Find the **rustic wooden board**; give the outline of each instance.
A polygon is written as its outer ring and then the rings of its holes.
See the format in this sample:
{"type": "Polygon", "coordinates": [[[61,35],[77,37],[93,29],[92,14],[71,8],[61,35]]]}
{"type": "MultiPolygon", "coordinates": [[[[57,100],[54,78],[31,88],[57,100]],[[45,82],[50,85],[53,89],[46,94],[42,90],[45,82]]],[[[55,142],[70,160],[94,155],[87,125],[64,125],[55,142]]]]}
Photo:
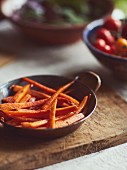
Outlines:
{"type": "Polygon", "coordinates": [[[5,130],[1,128],[0,131],[0,170],[17,170],[20,166],[20,170],[25,169],[32,169],[42,167],[73,158],[77,157],[111,147],[122,143],[127,142],[127,122],[126,124],[127,116],[126,112],[127,108],[127,103],[120,97],[115,94],[112,90],[107,87],[103,86],[97,95],[98,99],[98,105],[94,113],[78,130],[71,134],[65,137],[54,140],[48,141],[47,142],[36,138],[32,140],[27,137],[23,138],[20,134],[18,136],[14,134],[10,134],[10,132],[5,130]]]}

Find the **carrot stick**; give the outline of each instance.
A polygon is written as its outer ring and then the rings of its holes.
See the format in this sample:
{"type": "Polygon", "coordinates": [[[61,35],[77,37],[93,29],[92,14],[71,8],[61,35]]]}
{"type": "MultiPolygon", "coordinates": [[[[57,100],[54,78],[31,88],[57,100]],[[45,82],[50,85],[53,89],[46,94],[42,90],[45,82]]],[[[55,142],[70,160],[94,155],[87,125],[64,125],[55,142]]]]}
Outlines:
{"type": "MultiPolygon", "coordinates": [[[[28,93],[32,96],[33,96],[40,99],[41,97],[41,99],[46,98],[52,97],[51,96],[45,93],[35,90],[30,90],[28,93]]],[[[63,106],[62,102],[63,103],[64,103],[65,106],[73,105],[74,104],[73,101],[68,99],[64,97],[58,97],[58,104],[59,106],[63,106]]],[[[13,85],[12,87],[14,92],[20,91],[19,90],[23,87],[18,85],[13,85]]],[[[11,101],[11,96],[8,97],[3,99],[4,102],[8,102],[11,101]],[[9,99],[10,97],[10,101],[9,99]]]]}
{"type": "Polygon", "coordinates": [[[56,121],[56,126],[54,127],[58,128],[70,125],[84,118],[84,116],[81,112],[80,114],[76,114],[76,116],[74,113],[74,115],[63,120],[60,120],[56,121]]]}
{"type": "MultiPolygon", "coordinates": [[[[16,117],[20,116],[19,117],[21,116],[35,118],[42,119],[47,118],[45,119],[49,118],[50,110],[37,110],[21,109],[16,110],[18,111],[3,110],[4,113],[11,117],[12,116],[18,116],[16,117]]],[[[71,112],[73,112],[77,110],[77,106],[68,106],[70,107],[58,108],[56,110],[56,116],[62,116],[71,112]]]]}
{"type": "Polygon", "coordinates": [[[30,94],[26,94],[20,101],[20,103],[24,103],[30,100],[31,99],[31,95],[30,94]]]}
{"type": "MultiPolygon", "coordinates": [[[[39,91],[30,89],[28,92],[31,96],[35,96],[34,97],[43,99],[44,98],[48,98],[51,96],[47,94],[39,91]]],[[[16,92],[17,92],[22,89],[22,86],[16,85],[12,85],[12,87],[11,87],[15,93],[16,92]]]]}
{"type": "Polygon", "coordinates": [[[76,114],[80,113],[83,109],[83,107],[84,109],[86,105],[88,100],[89,96],[85,96],[79,105],[77,111],[75,111],[75,115],[76,114]]]}
{"type": "Polygon", "coordinates": [[[56,91],[54,89],[50,88],[39,83],[29,78],[25,77],[23,78],[22,79],[22,80],[34,85],[35,86],[43,90],[44,91],[46,91],[48,93],[54,93],[56,91]]]}
{"type": "Polygon", "coordinates": [[[43,119],[45,120],[40,120],[33,122],[21,122],[22,127],[27,128],[37,128],[44,125],[48,123],[48,119],[43,119]]]}
{"type": "MultiPolygon", "coordinates": [[[[56,128],[58,128],[70,125],[82,119],[83,117],[84,119],[84,115],[81,113],[76,115],[71,115],[71,114],[67,116],[60,119],[59,117],[56,121],[55,129],[56,128]]],[[[40,120],[33,122],[21,122],[22,127],[29,128],[36,128],[46,125],[48,123],[48,119],[42,119],[44,120],[40,120]]],[[[53,127],[52,127],[50,128],[55,128],[53,127]]],[[[55,119],[54,120],[55,122],[55,119]]]]}
{"type": "Polygon", "coordinates": [[[53,102],[58,96],[58,95],[72,85],[75,81],[74,80],[70,82],[59,88],[49,99],[50,100],[46,100],[48,101],[42,106],[42,109],[48,110],[48,108],[49,110],[53,102]]]}
{"type": "Polygon", "coordinates": [[[49,128],[55,128],[55,121],[56,109],[57,103],[57,99],[55,99],[55,100],[51,107],[49,117],[49,128]]]}
{"type": "Polygon", "coordinates": [[[0,104],[0,110],[12,110],[16,109],[27,108],[40,105],[44,104],[47,100],[48,99],[44,99],[36,101],[32,102],[20,103],[6,103],[0,104]]]}
{"type": "Polygon", "coordinates": [[[33,118],[29,117],[28,118],[23,116],[19,116],[9,115],[10,117],[17,121],[22,122],[34,122],[40,120],[40,119],[33,118]]]}
{"type": "Polygon", "coordinates": [[[18,116],[16,117],[20,116],[19,117],[23,116],[29,118],[34,118],[43,119],[41,118],[45,119],[43,118],[49,118],[49,116],[50,110],[36,110],[22,109],[18,109],[17,111],[3,110],[3,112],[7,115],[11,117],[12,116],[18,116]]]}
{"type": "Polygon", "coordinates": [[[75,105],[71,105],[73,106],[69,106],[61,108],[57,108],[56,111],[56,116],[60,116],[65,115],[68,113],[77,111],[78,107],[75,105]]]}
{"type": "Polygon", "coordinates": [[[30,88],[30,84],[28,84],[26,85],[14,95],[14,99],[15,103],[21,102],[19,101],[26,95],[30,88]]]}
{"type": "Polygon", "coordinates": [[[69,106],[74,105],[75,105],[72,101],[67,99],[63,97],[58,97],[57,100],[58,98],[57,107],[69,106]]]}
{"type": "MultiPolygon", "coordinates": [[[[53,89],[43,85],[33,80],[26,77],[22,78],[22,80],[32,84],[44,91],[48,93],[51,93],[52,94],[56,92],[57,91],[53,89]]],[[[59,96],[64,97],[70,100],[77,105],[80,103],[74,98],[66,94],[62,93],[59,94],[61,95],[59,96]]]]}

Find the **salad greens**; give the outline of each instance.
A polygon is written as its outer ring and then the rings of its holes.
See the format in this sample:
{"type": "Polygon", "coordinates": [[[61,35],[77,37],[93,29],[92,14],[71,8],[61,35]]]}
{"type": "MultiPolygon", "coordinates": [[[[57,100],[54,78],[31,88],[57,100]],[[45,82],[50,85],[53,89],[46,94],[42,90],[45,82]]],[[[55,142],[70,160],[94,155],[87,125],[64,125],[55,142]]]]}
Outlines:
{"type": "Polygon", "coordinates": [[[100,1],[98,4],[97,1],[91,0],[46,0],[27,0],[27,2],[23,5],[21,9],[15,12],[14,15],[18,15],[20,19],[27,20],[38,23],[45,23],[58,25],[65,24],[85,24],[86,21],[86,24],[89,20],[98,18],[99,17],[104,15],[107,11],[109,7],[106,7],[105,4],[106,4],[105,1],[100,1]],[[94,11],[93,9],[94,6],[94,11]]]}

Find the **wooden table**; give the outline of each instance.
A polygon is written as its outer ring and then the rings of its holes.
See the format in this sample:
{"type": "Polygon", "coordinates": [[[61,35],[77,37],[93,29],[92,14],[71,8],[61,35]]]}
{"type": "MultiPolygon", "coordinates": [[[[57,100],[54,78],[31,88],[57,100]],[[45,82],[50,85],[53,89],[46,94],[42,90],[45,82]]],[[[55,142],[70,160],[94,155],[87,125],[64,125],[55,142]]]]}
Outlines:
{"type": "Polygon", "coordinates": [[[1,154],[0,160],[1,164],[0,169],[17,169],[20,165],[20,169],[25,169],[25,163],[29,169],[38,168],[50,170],[55,169],[55,170],[60,169],[62,170],[67,169],[72,170],[83,169],[99,169],[103,168],[104,170],[109,169],[127,169],[127,142],[127,127],[125,122],[126,114],[126,104],[125,100],[127,95],[127,87],[126,83],[121,82],[116,79],[106,70],[100,65],[85,46],[82,41],[69,45],[61,46],[41,46],[27,40],[7,21],[0,22],[0,46],[2,57],[3,59],[3,54],[5,59],[9,57],[12,59],[7,61],[0,69],[0,82],[1,84],[7,81],[24,76],[40,74],[55,74],[68,76],[89,70],[97,72],[102,77],[102,90],[97,94],[98,100],[98,106],[93,116],[87,122],[88,126],[84,130],[84,126],[73,134],[62,139],[58,139],[49,143],[44,144],[49,147],[45,151],[43,141],[38,143],[31,141],[33,144],[33,149],[29,150],[29,146],[24,143],[29,141],[25,139],[23,143],[18,139],[13,142],[13,135],[5,136],[2,131],[0,131],[1,135],[0,144],[0,156],[1,154]],[[44,153],[46,152],[54,152],[49,149],[51,144],[55,149],[53,160],[51,156],[44,157],[44,153]],[[97,151],[116,145],[126,143],[113,148],[107,149],[100,152],[97,151]],[[61,161],[61,163],[42,168],[41,167],[61,161]],[[87,133],[86,139],[80,139],[80,134],[85,136],[87,133]],[[86,143],[91,143],[91,147],[90,149],[86,143]],[[122,98],[118,96],[114,90],[122,96],[122,98]],[[15,150],[19,143],[20,149],[15,150]],[[83,156],[75,159],[72,159],[73,157],[83,156]],[[62,161],[71,159],[73,160],[66,162],[62,161]],[[60,149],[59,147],[60,141],[62,144],[60,149]],[[116,114],[112,112],[112,107],[116,114]],[[78,135],[78,140],[74,137],[78,135]],[[101,140],[101,145],[97,142],[101,140]],[[101,129],[103,126],[103,134],[101,129]],[[80,149],[72,149],[76,147],[80,149]],[[25,159],[21,159],[22,155],[25,159]],[[106,112],[109,117],[106,117],[106,112]],[[95,152],[97,153],[90,154],[90,153],[95,152]],[[122,117],[118,114],[122,114],[122,117]],[[94,121],[94,124],[90,122],[94,121]],[[92,136],[88,135],[92,133],[92,136]],[[64,147],[63,144],[63,139],[64,141],[64,147]],[[112,87],[107,87],[108,85],[112,87]],[[5,157],[3,162],[4,155],[5,157]]]}

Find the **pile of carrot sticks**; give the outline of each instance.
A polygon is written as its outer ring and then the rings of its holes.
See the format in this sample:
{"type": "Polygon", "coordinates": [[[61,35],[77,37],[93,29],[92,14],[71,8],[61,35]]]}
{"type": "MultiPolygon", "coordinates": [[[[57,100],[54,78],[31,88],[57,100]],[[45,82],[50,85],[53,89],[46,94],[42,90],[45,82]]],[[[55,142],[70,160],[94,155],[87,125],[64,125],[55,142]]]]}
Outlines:
{"type": "Polygon", "coordinates": [[[85,116],[86,115],[81,112],[88,106],[88,100],[90,99],[90,95],[86,96],[81,100],[83,101],[79,101],[65,92],[71,85],[75,83],[75,80],[72,81],[58,88],[57,90],[46,86],[26,77],[25,77],[21,80],[27,83],[24,86],[16,85],[15,84],[10,87],[14,94],[13,96],[9,96],[2,99],[2,104],[0,104],[0,118],[6,123],[12,126],[25,128],[40,129],[54,128],[58,128],[70,125],[84,118],[85,116]],[[34,87],[38,88],[38,90],[35,90],[34,87]]]}

